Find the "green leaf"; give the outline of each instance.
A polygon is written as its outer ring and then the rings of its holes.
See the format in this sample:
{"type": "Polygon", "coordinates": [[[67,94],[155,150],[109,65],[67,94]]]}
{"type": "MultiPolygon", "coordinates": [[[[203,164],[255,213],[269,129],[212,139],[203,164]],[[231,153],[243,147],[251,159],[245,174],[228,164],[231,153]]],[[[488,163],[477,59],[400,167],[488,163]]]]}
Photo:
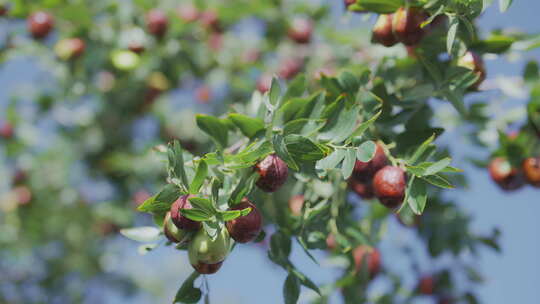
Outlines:
{"type": "Polygon", "coordinates": [[[241,216],[244,216],[250,213],[252,209],[250,207],[240,210],[229,210],[221,212],[221,214],[223,221],[230,221],[237,218],[241,216]]]}
{"type": "Polygon", "coordinates": [[[150,242],[157,241],[160,236],[160,231],[158,228],[151,226],[146,226],[142,227],[139,227],[123,229],[120,230],[120,233],[124,236],[132,240],[145,243],[150,242]]]}
{"type": "Polygon", "coordinates": [[[322,148],[306,137],[299,135],[292,134],[285,137],[286,148],[290,156],[296,161],[316,161],[321,159],[325,157],[325,152],[322,148]]]}
{"type": "Polygon", "coordinates": [[[450,183],[449,181],[448,181],[443,177],[439,175],[430,175],[421,177],[421,178],[431,184],[441,188],[451,189],[454,188],[450,183]]]}
{"type": "Polygon", "coordinates": [[[289,263],[288,260],[291,250],[291,246],[292,246],[290,237],[281,231],[277,231],[271,236],[270,241],[270,249],[268,253],[270,259],[275,263],[284,267],[289,263]]]}
{"type": "Polygon", "coordinates": [[[432,144],[432,143],[435,138],[435,134],[433,134],[418,147],[412,156],[408,159],[407,163],[411,165],[414,165],[423,155],[426,151],[432,144]]]}
{"type": "Polygon", "coordinates": [[[270,90],[269,91],[269,101],[271,105],[275,106],[278,104],[281,93],[281,87],[280,87],[278,79],[275,77],[273,77],[270,90]]]}
{"type": "Polygon", "coordinates": [[[344,159],[346,154],[346,150],[344,149],[336,149],[336,150],[326,157],[318,161],[317,160],[316,167],[318,169],[325,170],[332,169],[336,168],[340,162],[344,159]]]}
{"type": "Polygon", "coordinates": [[[253,118],[242,114],[236,113],[232,113],[228,115],[228,116],[231,121],[235,124],[235,126],[239,128],[243,135],[249,138],[254,138],[257,134],[265,129],[264,121],[258,118],[253,118]]]}
{"type": "Polygon", "coordinates": [[[356,105],[351,106],[347,104],[347,100],[343,98],[339,98],[326,108],[322,118],[327,119],[327,123],[319,135],[319,138],[335,143],[339,143],[350,137],[355,127],[359,110],[359,106],[355,104],[356,105]]]}
{"type": "Polygon", "coordinates": [[[499,4],[500,10],[501,12],[505,12],[510,6],[512,4],[513,0],[499,0],[499,4]]]}
{"type": "Polygon", "coordinates": [[[352,148],[346,149],[345,158],[342,164],[341,171],[344,179],[348,179],[351,175],[356,161],[356,149],[352,148]]]}
{"type": "Polygon", "coordinates": [[[387,14],[395,12],[399,8],[404,5],[403,0],[357,0],[356,3],[350,6],[349,9],[355,11],[368,11],[377,13],[382,14],[387,14]]]}
{"type": "Polygon", "coordinates": [[[306,135],[316,131],[325,126],[326,120],[322,119],[312,119],[303,118],[299,119],[292,120],[286,123],[284,127],[283,133],[284,135],[295,134],[302,134],[306,135]]]}
{"type": "Polygon", "coordinates": [[[510,37],[498,34],[495,34],[484,40],[475,41],[470,47],[480,53],[489,53],[500,54],[505,52],[509,50],[516,41],[515,37],[510,37]]]}
{"type": "Polygon", "coordinates": [[[210,220],[212,217],[212,215],[205,211],[200,209],[180,209],[181,213],[186,217],[194,221],[196,221],[201,222],[210,220]]]}
{"type": "Polygon", "coordinates": [[[287,304],[296,304],[298,300],[300,293],[300,284],[298,279],[295,275],[289,274],[286,279],[283,287],[284,303],[287,304]]]}
{"type": "Polygon", "coordinates": [[[349,94],[354,97],[358,91],[360,84],[357,77],[352,73],[348,71],[342,71],[338,77],[338,81],[340,85],[343,89],[345,91],[349,94]]]}
{"type": "Polygon", "coordinates": [[[195,210],[196,209],[201,210],[210,215],[215,214],[216,210],[213,204],[212,204],[211,200],[203,198],[196,197],[193,197],[189,198],[189,201],[195,210]]]}
{"type": "Polygon", "coordinates": [[[381,115],[382,111],[380,111],[368,120],[360,124],[355,130],[352,134],[351,137],[357,137],[362,136],[365,131],[375,122],[380,115],[381,115]]]}
{"type": "Polygon", "coordinates": [[[174,140],[174,141],[168,144],[168,151],[167,149],[168,157],[168,162],[169,170],[172,170],[172,177],[181,179],[182,184],[187,191],[189,184],[185,170],[184,165],[183,150],[178,140],[174,140]]]}
{"type": "Polygon", "coordinates": [[[452,52],[457,32],[459,25],[459,20],[457,17],[453,16],[448,16],[449,22],[449,28],[447,34],[447,39],[446,43],[447,51],[448,54],[452,54],[452,52]]]}
{"type": "Polygon", "coordinates": [[[297,76],[290,82],[286,92],[283,98],[283,101],[286,102],[290,99],[294,97],[301,97],[305,91],[306,85],[306,78],[304,74],[300,74],[297,76]]]}
{"type": "Polygon", "coordinates": [[[205,178],[207,177],[208,171],[208,167],[205,161],[204,160],[200,160],[197,169],[196,173],[189,188],[190,195],[191,194],[197,194],[199,191],[204,182],[205,178]]]}
{"type": "Polygon", "coordinates": [[[447,100],[451,102],[454,107],[463,117],[467,117],[468,116],[466,107],[463,100],[463,94],[461,94],[455,91],[449,90],[445,90],[441,92],[447,100]]]}
{"type": "Polygon", "coordinates": [[[252,188],[256,178],[259,176],[257,172],[252,170],[244,171],[242,176],[238,184],[233,191],[229,199],[229,206],[233,206],[237,204],[250,192],[252,188]]]}
{"type": "Polygon", "coordinates": [[[228,140],[228,128],[227,124],[220,120],[220,119],[213,116],[201,114],[196,114],[196,122],[199,128],[211,137],[216,143],[222,147],[226,147],[228,140]]]}
{"type": "Polygon", "coordinates": [[[299,169],[298,165],[289,152],[283,136],[279,134],[274,134],[273,141],[273,143],[274,149],[276,153],[288,166],[294,170],[298,171],[299,169]]]}
{"type": "Polygon", "coordinates": [[[173,184],[167,184],[158,194],[148,199],[142,204],[138,207],[137,211],[156,213],[165,212],[170,208],[171,204],[179,198],[183,193],[179,187],[173,184]]]}
{"type": "Polygon", "coordinates": [[[451,162],[451,158],[445,158],[443,159],[438,161],[433,164],[426,169],[424,173],[426,175],[432,175],[437,173],[441,171],[447,167],[451,162]]]}
{"type": "Polygon", "coordinates": [[[311,104],[313,100],[313,97],[309,97],[307,98],[292,98],[287,101],[280,107],[279,112],[281,115],[282,123],[286,123],[294,119],[303,118],[308,118],[306,117],[295,117],[306,108],[311,108],[311,104]]]}
{"type": "Polygon", "coordinates": [[[376,144],[372,141],[367,141],[363,143],[358,147],[356,155],[357,159],[363,162],[367,162],[371,160],[374,156],[376,151],[376,144]]]}
{"type": "Polygon", "coordinates": [[[199,288],[195,288],[194,285],[195,280],[201,275],[198,272],[194,271],[184,282],[177,292],[173,303],[186,303],[190,304],[199,302],[201,298],[202,294],[201,290],[199,288]]]}
{"type": "Polygon", "coordinates": [[[232,168],[245,168],[253,166],[256,162],[274,151],[271,143],[265,140],[254,142],[237,154],[231,157],[227,165],[232,168]]]}
{"type": "Polygon", "coordinates": [[[322,92],[312,94],[308,99],[308,102],[296,113],[294,119],[303,118],[321,119],[322,113],[325,107],[325,94],[322,92]]]}
{"type": "Polygon", "coordinates": [[[317,285],[312,281],[305,275],[296,269],[293,268],[290,272],[291,273],[292,273],[299,279],[301,284],[306,287],[309,288],[314,291],[318,294],[321,295],[321,293],[317,285]]]}
{"type": "Polygon", "coordinates": [[[526,82],[534,82],[539,80],[540,78],[540,71],[539,66],[537,62],[533,60],[527,62],[523,73],[523,77],[526,82]]]}
{"type": "Polygon", "coordinates": [[[420,179],[415,179],[412,184],[408,198],[407,202],[412,211],[416,214],[422,214],[426,204],[427,198],[427,194],[426,185],[424,181],[420,179]]]}

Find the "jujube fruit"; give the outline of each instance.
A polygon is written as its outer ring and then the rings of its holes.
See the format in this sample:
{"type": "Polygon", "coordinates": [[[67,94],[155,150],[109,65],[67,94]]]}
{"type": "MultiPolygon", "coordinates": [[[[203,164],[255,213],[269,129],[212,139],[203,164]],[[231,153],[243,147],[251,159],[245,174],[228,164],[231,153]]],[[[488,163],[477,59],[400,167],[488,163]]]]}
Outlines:
{"type": "Polygon", "coordinates": [[[389,208],[395,208],[402,204],[405,195],[406,185],[406,176],[404,170],[395,166],[386,166],[377,172],[374,177],[373,182],[374,191],[375,195],[383,205],[389,208]]]}
{"type": "Polygon", "coordinates": [[[221,267],[223,263],[223,261],[220,262],[212,264],[208,264],[200,262],[197,264],[192,264],[192,266],[198,273],[203,274],[213,274],[217,272],[221,267]]]}
{"type": "Polygon", "coordinates": [[[0,137],[7,139],[8,139],[12,138],[14,134],[14,130],[12,125],[10,123],[6,122],[2,123],[0,123],[0,137]]]}
{"type": "Polygon", "coordinates": [[[419,8],[413,8],[415,7],[407,8],[402,7],[395,12],[392,19],[393,25],[393,30],[394,34],[398,41],[399,41],[406,45],[410,46],[418,44],[427,32],[421,27],[422,23],[427,20],[428,16],[426,12],[419,8]]]}
{"type": "Polygon", "coordinates": [[[388,160],[383,148],[379,143],[376,146],[375,154],[371,160],[367,162],[363,162],[359,160],[356,161],[353,171],[353,178],[354,178],[360,181],[370,181],[377,171],[381,169],[387,165],[388,160]]]}
{"type": "Polygon", "coordinates": [[[529,184],[535,187],[540,187],[540,157],[528,157],[530,158],[526,158],[523,162],[522,169],[524,173],[525,178],[529,184]]]}
{"type": "Polygon", "coordinates": [[[288,58],[280,62],[278,69],[278,75],[282,78],[289,80],[291,79],[298,74],[301,70],[303,65],[303,61],[301,59],[295,58],[288,58]]]}
{"type": "Polygon", "coordinates": [[[484,63],[480,55],[471,51],[467,51],[463,56],[458,59],[457,65],[461,67],[466,68],[473,71],[478,77],[477,81],[470,87],[473,89],[477,89],[480,85],[486,78],[486,71],[484,63]]]}
{"type": "Polygon", "coordinates": [[[265,93],[270,90],[272,79],[272,75],[267,73],[263,74],[262,74],[257,81],[256,85],[257,89],[260,93],[265,93]]]}
{"type": "Polygon", "coordinates": [[[197,8],[192,4],[182,4],[178,9],[178,14],[180,18],[181,19],[186,22],[192,22],[198,19],[200,14],[197,8]]]}
{"type": "Polygon", "coordinates": [[[295,195],[290,198],[288,203],[290,212],[294,216],[301,216],[302,214],[302,210],[304,203],[304,195],[298,194],[300,195],[295,195]]]}
{"type": "Polygon", "coordinates": [[[201,227],[201,223],[190,219],[183,215],[181,209],[194,209],[189,200],[192,196],[188,195],[183,195],[177,200],[172,204],[170,210],[171,218],[174,223],[179,229],[188,230],[199,230],[201,227]]]}
{"type": "Polygon", "coordinates": [[[258,236],[261,231],[262,225],[262,217],[259,211],[255,205],[246,199],[243,199],[240,203],[230,208],[230,210],[242,210],[247,208],[251,208],[251,211],[246,215],[238,217],[232,220],[226,222],[226,227],[228,231],[230,236],[238,243],[245,243],[249,242],[253,240],[258,236]]]}
{"type": "Polygon", "coordinates": [[[431,276],[427,275],[429,276],[424,276],[419,279],[418,286],[417,285],[418,292],[424,295],[430,295],[434,293],[435,287],[435,279],[431,276]]]}
{"type": "Polygon", "coordinates": [[[353,257],[356,271],[360,271],[363,264],[364,263],[367,265],[367,270],[370,278],[374,278],[380,271],[381,267],[381,259],[380,252],[375,248],[366,245],[362,245],[357,247],[353,251],[353,257]],[[367,259],[365,263],[363,259],[367,259]]]}
{"type": "Polygon", "coordinates": [[[257,181],[256,184],[260,189],[266,192],[274,192],[278,190],[286,181],[288,176],[288,168],[285,162],[279,158],[276,154],[270,154],[261,161],[255,165],[255,169],[259,174],[260,176],[257,181]]]}
{"type": "Polygon", "coordinates": [[[518,189],[522,187],[524,183],[521,173],[517,168],[513,167],[507,159],[502,157],[496,157],[489,163],[488,170],[492,179],[498,186],[504,190],[509,191],[518,189]]]}
{"type": "Polygon", "coordinates": [[[329,233],[325,241],[326,243],[327,248],[332,251],[334,251],[336,248],[337,250],[337,242],[335,236],[331,233],[329,233]]]}
{"type": "Polygon", "coordinates": [[[388,47],[395,45],[398,41],[393,31],[393,14],[381,14],[378,18],[372,30],[372,41],[388,47]]]}
{"type": "Polygon", "coordinates": [[[356,3],[356,0],[344,0],[345,7],[349,7],[351,5],[356,3]]]}
{"type": "Polygon", "coordinates": [[[200,273],[213,273],[219,269],[220,265],[215,265],[224,261],[230,251],[232,244],[232,242],[227,229],[221,229],[215,240],[214,240],[208,235],[204,229],[200,229],[196,234],[189,244],[188,249],[188,255],[190,263],[197,271],[203,271],[200,273]]]}
{"type": "Polygon", "coordinates": [[[30,15],[27,20],[27,26],[29,31],[34,38],[38,39],[45,38],[49,33],[52,29],[54,25],[54,20],[53,16],[46,12],[39,11],[30,15]]]}
{"type": "Polygon", "coordinates": [[[60,59],[65,60],[75,59],[83,54],[85,50],[85,43],[82,39],[78,38],[69,38],[67,39],[62,39],[56,44],[54,49],[56,54],[60,59]]]}
{"type": "Polygon", "coordinates": [[[290,27],[288,33],[289,38],[296,42],[301,44],[305,44],[310,42],[313,30],[313,24],[311,20],[304,18],[296,17],[298,18],[294,18],[290,27]]]}
{"type": "Polygon", "coordinates": [[[148,30],[150,33],[159,38],[164,36],[168,28],[168,19],[166,15],[163,11],[157,9],[153,9],[148,12],[146,16],[146,22],[148,30]]]}
{"type": "Polygon", "coordinates": [[[110,57],[112,63],[114,67],[120,70],[127,71],[133,70],[139,66],[140,62],[140,56],[135,53],[131,51],[127,50],[116,50],[111,53],[110,57]]]}
{"type": "Polygon", "coordinates": [[[371,181],[364,182],[358,180],[353,177],[349,181],[349,188],[363,199],[372,199],[374,196],[374,192],[373,187],[371,181]]]}
{"type": "Polygon", "coordinates": [[[172,220],[170,213],[171,212],[167,212],[163,223],[163,233],[167,238],[170,242],[184,244],[190,241],[190,233],[187,231],[180,229],[176,226],[172,220]]]}
{"type": "Polygon", "coordinates": [[[211,31],[218,32],[222,31],[221,30],[221,26],[220,21],[218,15],[215,11],[211,10],[208,10],[204,11],[200,14],[199,19],[202,25],[207,29],[211,31]]]}

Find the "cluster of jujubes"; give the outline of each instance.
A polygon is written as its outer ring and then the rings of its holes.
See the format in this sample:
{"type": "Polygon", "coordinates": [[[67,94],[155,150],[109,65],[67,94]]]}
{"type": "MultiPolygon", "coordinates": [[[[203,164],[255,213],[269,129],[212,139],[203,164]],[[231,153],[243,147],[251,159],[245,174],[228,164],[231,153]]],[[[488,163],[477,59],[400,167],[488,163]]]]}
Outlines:
{"type": "MultiPolygon", "coordinates": [[[[27,23],[28,30],[34,39],[45,39],[54,28],[54,17],[49,13],[42,11],[38,11],[28,16],[27,23]]],[[[57,57],[63,60],[71,60],[79,57],[84,53],[86,46],[84,40],[77,38],[66,38],[58,41],[54,48],[55,53],[57,57]]]]}
{"type": "Polygon", "coordinates": [[[511,191],[519,189],[527,183],[534,187],[540,187],[540,157],[529,157],[522,161],[521,166],[514,166],[506,157],[494,157],[489,164],[488,170],[493,181],[502,189],[506,191],[511,191]]]}
{"type": "Polygon", "coordinates": [[[392,14],[384,14],[380,15],[376,22],[372,31],[372,41],[388,47],[392,46],[400,42],[407,46],[414,46],[418,44],[426,34],[429,28],[423,28],[421,25],[429,16],[426,12],[419,8],[412,7],[408,8],[402,7],[392,14]]]}
{"type": "Polygon", "coordinates": [[[381,144],[377,144],[374,157],[369,162],[364,162],[357,160],[354,167],[353,174],[349,180],[349,185],[352,190],[364,199],[371,199],[375,196],[385,206],[392,209],[400,206],[404,199],[406,187],[406,175],[404,170],[400,167],[387,165],[388,159],[381,144]]]}
{"type": "Polygon", "coordinates": [[[255,169],[259,174],[260,176],[256,183],[257,186],[262,190],[266,192],[274,192],[278,190],[286,181],[288,176],[288,168],[285,162],[276,155],[272,154],[264,158],[263,160],[256,164],[255,169]]]}
{"type": "Polygon", "coordinates": [[[240,243],[245,243],[254,240],[260,233],[262,226],[262,218],[260,213],[256,206],[245,198],[238,204],[229,208],[229,210],[242,210],[246,208],[251,208],[250,212],[246,215],[238,217],[225,223],[226,229],[222,229],[214,238],[210,237],[202,226],[201,222],[195,221],[189,218],[183,214],[184,210],[194,209],[189,200],[193,195],[183,195],[171,205],[170,211],[166,214],[163,224],[163,232],[169,241],[175,243],[188,246],[188,254],[190,263],[196,271],[202,274],[213,274],[219,270],[223,262],[228,255],[233,245],[233,240],[240,243]]]}

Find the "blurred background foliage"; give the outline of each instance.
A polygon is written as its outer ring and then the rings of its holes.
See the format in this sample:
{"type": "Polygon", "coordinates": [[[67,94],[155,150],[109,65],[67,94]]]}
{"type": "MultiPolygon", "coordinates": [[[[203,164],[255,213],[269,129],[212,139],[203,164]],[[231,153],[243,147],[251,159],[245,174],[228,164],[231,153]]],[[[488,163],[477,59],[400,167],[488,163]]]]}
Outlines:
{"type": "MultiPolygon", "coordinates": [[[[243,104],[250,99],[255,88],[261,92],[268,90],[272,75],[276,74],[286,82],[302,72],[306,75],[309,87],[315,88],[322,74],[332,76],[344,67],[359,73],[368,68],[374,69],[384,86],[373,85],[372,90],[386,96],[393,105],[409,100],[410,111],[396,118],[391,109],[384,112],[379,128],[384,136],[394,138],[402,151],[425,138],[413,131],[398,137],[398,132],[390,127],[398,121],[409,121],[408,130],[431,133],[437,130],[425,122],[435,115],[445,116],[442,124],[451,128],[460,125],[462,119],[445,107],[446,115],[434,113],[424,102],[435,93],[431,86],[417,86],[432,78],[405,47],[383,48],[370,42],[371,28],[341,21],[352,18],[341,1],[331,4],[327,1],[208,1],[138,0],[104,1],[64,0],[4,1],[0,6],[6,9],[0,18],[0,62],[3,73],[12,74],[0,95],[0,303],[103,303],[117,298],[124,299],[143,290],[154,292],[159,299],[160,287],[116,270],[123,253],[117,232],[120,228],[149,223],[151,218],[134,213],[135,208],[158,189],[165,177],[163,162],[152,148],[177,138],[184,148],[199,156],[211,146],[207,137],[196,128],[194,113],[220,114],[243,104]],[[38,11],[47,11],[54,19],[52,32],[38,40],[28,33],[27,17],[38,11]],[[67,38],[78,38],[84,41],[84,54],[77,56],[64,55],[57,42],[67,38]],[[307,24],[314,29],[309,44],[289,33],[294,24],[307,24]],[[167,21],[167,30],[162,32],[149,26],[150,12],[162,12],[167,21]]],[[[469,232],[467,224],[470,218],[436,192],[417,231],[433,257],[448,249],[457,256],[464,248],[474,250],[476,242],[497,249],[497,229],[478,236],[469,232]]],[[[467,9],[482,1],[451,1],[448,12],[458,12],[464,25],[458,32],[459,43],[450,51],[461,52],[468,47],[491,56],[503,52],[518,52],[538,46],[538,37],[519,33],[498,31],[480,39],[469,39],[467,27],[480,11],[467,9]]],[[[509,112],[507,116],[493,118],[485,101],[466,105],[471,114],[466,119],[473,127],[469,133],[476,143],[494,151],[499,147],[497,131],[526,119],[526,110],[509,112]]],[[[416,54],[444,67],[445,61],[429,57],[446,51],[446,35],[428,36],[416,54]]],[[[525,83],[517,88],[528,91],[538,81],[538,66],[531,62],[526,68],[525,83]]],[[[375,205],[368,207],[369,219],[387,218],[387,212],[375,205]]],[[[447,270],[439,274],[445,294],[454,292],[447,270]]],[[[482,281],[474,268],[465,265],[463,269],[472,282],[482,281]]],[[[466,303],[476,303],[466,287],[459,295],[466,303]]],[[[450,99],[458,110],[464,100],[440,94],[439,99],[450,99]]],[[[284,194],[275,203],[286,207],[289,198],[284,194]]],[[[342,282],[345,294],[358,287],[342,282]]],[[[498,153],[511,156],[515,146],[498,153]]],[[[413,221],[411,213],[403,215],[409,225],[413,221]]],[[[531,135],[534,122],[523,127],[531,135]]],[[[391,298],[379,297],[380,303],[391,303],[391,298]]],[[[355,17],[365,23],[372,15],[355,17]]],[[[505,94],[510,96],[513,90],[507,84],[505,94]]],[[[518,147],[526,146],[530,140],[524,139],[518,147]]],[[[486,86],[502,86],[489,81],[486,86]]],[[[464,185],[465,181],[456,179],[457,184],[464,185]]]]}

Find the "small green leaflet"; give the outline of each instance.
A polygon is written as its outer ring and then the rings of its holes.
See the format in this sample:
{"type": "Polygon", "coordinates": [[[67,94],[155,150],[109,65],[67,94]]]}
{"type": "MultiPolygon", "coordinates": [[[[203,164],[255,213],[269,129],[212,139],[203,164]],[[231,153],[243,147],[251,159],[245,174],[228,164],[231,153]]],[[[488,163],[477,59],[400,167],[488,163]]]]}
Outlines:
{"type": "Polygon", "coordinates": [[[218,118],[213,116],[201,114],[196,114],[196,122],[198,127],[212,138],[216,143],[222,147],[226,147],[228,142],[228,128],[227,124],[222,121],[218,118]]]}
{"type": "Polygon", "coordinates": [[[249,214],[250,213],[252,209],[248,207],[249,208],[247,208],[240,210],[230,210],[221,212],[221,214],[223,221],[230,221],[237,218],[241,216],[245,216],[249,214]]]}
{"type": "Polygon", "coordinates": [[[447,53],[452,55],[452,51],[454,44],[457,32],[459,25],[459,18],[458,18],[454,16],[448,16],[449,22],[449,27],[447,35],[447,45],[446,43],[447,49],[447,53]]]}
{"type": "Polygon", "coordinates": [[[195,210],[200,210],[210,215],[212,215],[216,213],[217,212],[214,206],[210,200],[208,199],[196,197],[192,197],[188,199],[190,200],[189,201],[195,210]]]}
{"type": "Polygon", "coordinates": [[[194,285],[195,280],[201,275],[198,272],[194,271],[184,282],[177,292],[176,297],[175,295],[174,303],[183,303],[190,304],[199,302],[201,298],[202,294],[201,290],[199,288],[195,288],[194,285]]]}
{"type": "Polygon", "coordinates": [[[269,101],[271,105],[275,106],[277,105],[280,98],[281,92],[281,87],[280,87],[278,79],[275,77],[273,77],[270,90],[269,93],[269,101]]]}
{"type": "Polygon", "coordinates": [[[174,140],[174,141],[168,144],[168,151],[167,149],[168,157],[168,162],[169,169],[173,178],[179,178],[181,181],[184,188],[187,189],[189,184],[186,173],[184,167],[183,150],[178,140],[174,140]]]}
{"type": "Polygon", "coordinates": [[[158,194],[148,199],[136,209],[139,211],[144,212],[162,212],[167,211],[172,203],[180,197],[183,193],[179,187],[173,184],[167,184],[158,194]]]}
{"type": "Polygon", "coordinates": [[[289,274],[286,279],[284,283],[283,289],[284,301],[285,304],[296,304],[298,300],[300,293],[300,284],[298,279],[295,275],[291,274],[289,274]]]}
{"type": "Polygon", "coordinates": [[[420,177],[423,179],[427,182],[438,187],[443,188],[450,189],[454,188],[450,183],[449,181],[448,181],[443,177],[439,175],[431,175],[427,176],[420,177]]]}
{"type": "Polygon", "coordinates": [[[326,157],[318,161],[317,160],[316,167],[318,169],[325,170],[332,169],[336,168],[341,161],[345,158],[346,153],[346,149],[336,149],[336,150],[326,157]]]}
{"type": "Polygon", "coordinates": [[[257,134],[265,129],[265,126],[263,120],[258,118],[253,118],[242,114],[236,113],[232,113],[227,116],[233,123],[246,137],[251,138],[255,137],[257,134]]]}
{"type": "Polygon", "coordinates": [[[205,161],[200,159],[195,176],[192,181],[189,188],[189,192],[192,194],[197,194],[202,186],[206,177],[207,177],[208,171],[208,167],[205,161]]]}
{"type": "Polygon", "coordinates": [[[412,184],[409,195],[407,199],[407,203],[411,209],[415,214],[422,214],[426,204],[427,198],[427,194],[426,185],[424,181],[420,179],[415,179],[412,184]]]}
{"type": "Polygon", "coordinates": [[[382,111],[380,111],[368,120],[360,124],[355,130],[350,137],[351,138],[362,136],[365,131],[375,122],[380,115],[381,115],[382,111]]]}
{"type": "Polygon", "coordinates": [[[298,171],[299,169],[298,165],[292,157],[288,150],[287,146],[286,146],[284,137],[282,135],[278,134],[274,134],[273,139],[273,146],[276,153],[288,166],[294,170],[298,171]]]}
{"type": "Polygon", "coordinates": [[[356,161],[356,149],[352,148],[346,149],[345,158],[342,164],[341,171],[344,179],[348,179],[351,175],[356,161]]]}
{"type": "Polygon", "coordinates": [[[432,144],[432,143],[435,138],[435,134],[431,136],[420,145],[414,153],[408,160],[407,163],[411,165],[414,165],[422,156],[426,151],[432,144]]]}
{"type": "Polygon", "coordinates": [[[374,156],[376,151],[376,144],[372,141],[366,141],[359,146],[357,151],[356,156],[359,160],[363,162],[367,162],[371,160],[374,156]]]}
{"type": "Polygon", "coordinates": [[[212,215],[203,210],[199,209],[180,209],[180,212],[186,217],[194,221],[202,222],[205,221],[209,221],[212,217],[212,215]]]}

